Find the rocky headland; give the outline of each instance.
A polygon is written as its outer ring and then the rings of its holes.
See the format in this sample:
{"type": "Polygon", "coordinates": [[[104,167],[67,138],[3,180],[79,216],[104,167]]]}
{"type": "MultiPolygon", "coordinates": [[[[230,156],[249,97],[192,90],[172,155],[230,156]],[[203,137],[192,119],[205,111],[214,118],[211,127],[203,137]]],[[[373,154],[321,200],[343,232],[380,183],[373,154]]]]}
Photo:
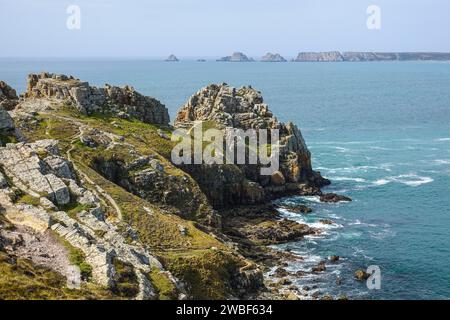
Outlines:
{"type": "MultiPolygon", "coordinates": [[[[328,202],[351,200],[337,195],[322,193],[321,188],[331,183],[312,168],[310,153],[299,129],[294,124],[278,122],[259,92],[251,87],[234,88],[225,84],[210,85],[195,93],[179,111],[172,127],[166,107],[155,98],[144,96],[129,86],[97,88],[71,76],[43,73],[29,75],[27,89],[19,98],[9,86],[1,81],[0,108],[0,257],[0,298],[13,299],[18,297],[60,299],[218,299],[296,296],[286,283],[270,288],[264,275],[268,268],[281,265],[288,259],[300,259],[289,253],[271,250],[267,245],[299,241],[305,236],[322,231],[283,218],[271,200],[290,195],[315,195],[328,202]],[[174,165],[171,161],[171,151],[175,144],[170,138],[174,128],[191,128],[197,120],[223,131],[226,127],[280,130],[280,169],[271,176],[261,176],[259,165],[174,165]],[[82,273],[82,289],[75,292],[67,290],[65,280],[70,265],[77,265],[82,273]],[[37,279],[30,276],[30,272],[47,280],[35,290],[37,279]]],[[[291,208],[301,214],[310,213],[309,207],[291,208]]]]}
{"type": "Polygon", "coordinates": [[[383,61],[446,61],[450,60],[450,53],[404,52],[400,53],[390,52],[344,52],[332,51],[330,52],[303,52],[299,53],[296,59],[293,60],[296,62],[360,62],[383,61]]]}
{"type": "Polygon", "coordinates": [[[221,57],[223,58],[216,60],[219,62],[253,62],[256,61],[252,58],[247,57],[246,55],[240,52],[235,52],[231,56],[221,57]]]}

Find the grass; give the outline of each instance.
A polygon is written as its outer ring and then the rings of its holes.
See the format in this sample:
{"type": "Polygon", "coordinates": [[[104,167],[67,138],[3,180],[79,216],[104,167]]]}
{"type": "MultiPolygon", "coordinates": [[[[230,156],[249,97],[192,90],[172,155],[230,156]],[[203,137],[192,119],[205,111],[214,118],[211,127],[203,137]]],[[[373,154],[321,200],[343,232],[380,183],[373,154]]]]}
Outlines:
{"type": "Polygon", "coordinates": [[[40,206],[40,199],[32,196],[28,194],[22,194],[16,201],[17,204],[26,204],[34,206],[40,206]]]}
{"type": "Polygon", "coordinates": [[[0,146],[3,146],[7,144],[8,143],[15,143],[17,142],[17,138],[16,137],[12,135],[0,134],[0,146]]]}
{"type": "Polygon", "coordinates": [[[74,247],[66,240],[61,237],[57,236],[63,246],[67,249],[68,253],[69,262],[73,265],[77,266],[80,268],[81,276],[82,280],[87,282],[91,280],[92,278],[92,268],[85,260],[85,256],[83,252],[79,249],[74,247]]]}
{"type": "Polygon", "coordinates": [[[157,291],[159,300],[177,300],[178,296],[177,288],[175,286],[171,281],[166,274],[157,268],[153,268],[149,275],[149,279],[157,291]]]}
{"type": "Polygon", "coordinates": [[[116,271],[114,278],[114,286],[112,289],[113,293],[120,297],[127,298],[132,298],[136,296],[139,292],[139,285],[137,277],[133,266],[122,261],[114,257],[113,263],[116,271]]]}
{"type": "Polygon", "coordinates": [[[66,279],[61,275],[46,268],[33,265],[31,261],[16,258],[10,256],[4,252],[0,251],[0,300],[70,300],[87,299],[91,300],[104,299],[114,299],[115,297],[108,291],[92,284],[84,284],[80,290],[71,290],[66,287],[66,279]]]}

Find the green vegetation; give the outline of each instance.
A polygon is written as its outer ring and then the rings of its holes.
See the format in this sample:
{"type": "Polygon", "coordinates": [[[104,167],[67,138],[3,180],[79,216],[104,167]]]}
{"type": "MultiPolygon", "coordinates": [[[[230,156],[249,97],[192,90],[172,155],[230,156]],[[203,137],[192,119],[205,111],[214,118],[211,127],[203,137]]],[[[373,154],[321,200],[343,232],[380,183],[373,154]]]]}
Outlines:
{"type": "Polygon", "coordinates": [[[33,265],[31,261],[16,258],[10,256],[4,252],[0,251],[0,300],[65,300],[88,299],[113,299],[114,297],[110,292],[92,284],[84,284],[81,290],[71,290],[66,287],[66,279],[61,275],[46,268],[33,265]]]}
{"type": "Polygon", "coordinates": [[[85,256],[83,252],[79,249],[74,247],[66,240],[61,237],[57,236],[63,246],[67,249],[68,253],[68,257],[71,264],[80,267],[81,277],[83,281],[90,281],[92,277],[92,268],[85,260],[85,256]]]}
{"type": "Polygon", "coordinates": [[[40,204],[40,199],[32,196],[28,194],[22,194],[16,201],[16,203],[21,204],[26,204],[34,206],[39,206],[40,204]]]}
{"type": "Polygon", "coordinates": [[[120,297],[127,298],[132,298],[136,296],[139,292],[139,285],[137,277],[133,266],[122,261],[118,259],[114,258],[113,263],[116,271],[114,279],[114,286],[112,289],[113,293],[120,297]]]}
{"type": "Polygon", "coordinates": [[[17,141],[16,137],[12,135],[1,134],[0,132],[0,146],[5,145],[8,143],[16,143],[17,141]]]}
{"type": "Polygon", "coordinates": [[[176,300],[178,297],[178,293],[176,288],[174,284],[170,280],[166,274],[157,268],[153,268],[149,275],[149,279],[157,291],[159,300],[176,300]]]}

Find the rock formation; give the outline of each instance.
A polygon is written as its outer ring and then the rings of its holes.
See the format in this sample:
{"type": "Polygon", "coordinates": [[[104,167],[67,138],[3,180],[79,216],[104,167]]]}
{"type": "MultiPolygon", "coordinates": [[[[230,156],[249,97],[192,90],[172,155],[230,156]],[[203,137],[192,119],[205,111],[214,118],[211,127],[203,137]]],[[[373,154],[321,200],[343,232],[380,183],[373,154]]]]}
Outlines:
{"type": "Polygon", "coordinates": [[[14,131],[15,126],[13,120],[9,114],[5,109],[1,108],[0,109],[0,134],[8,134],[14,131]]]}
{"type": "Polygon", "coordinates": [[[172,54],[164,61],[169,62],[177,62],[180,60],[174,55],[172,54]]]}
{"type": "Polygon", "coordinates": [[[0,81],[0,108],[2,108],[6,110],[11,110],[16,106],[18,102],[18,98],[15,90],[8,85],[3,81],[0,81]]]}
{"type": "Polygon", "coordinates": [[[190,98],[188,102],[180,109],[175,120],[175,127],[191,128],[195,121],[211,122],[219,129],[230,127],[238,129],[278,129],[280,133],[280,171],[274,173],[272,177],[259,175],[259,165],[234,166],[230,165],[219,165],[220,169],[195,165],[185,167],[199,182],[206,194],[210,196],[212,202],[219,206],[226,204],[240,204],[257,203],[265,200],[267,196],[298,190],[304,184],[318,188],[330,182],[322,178],[320,173],[313,171],[311,164],[311,156],[299,129],[293,124],[279,122],[270,111],[260,92],[250,87],[244,87],[237,89],[224,84],[210,85],[202,89],[190,98]]]}
{"type": "Polygon", "coordinates": [[[222,58],[216,61],[223,62],[254,62],[254,59],[252,58],[247,57],[246,55],[240,52],[236,52],[231,55],[232,56],[227,56],[222,58]]]}
{"type": "Polygon", "coordinates": [[[139,93],[129,86],[119,87],[107,85],[103,88],[91,87],[88,82],[84,82],[74,78],[60,75],[45,73],[40,74],[31,74],[28,78],[27,91],[24,97],[31,98],[44,98],[62,100],[72,105],[81,112],[89,115],[95,113],[109,113],[118,115],[119,117],[134,118],[143,122],[157,124],[168,125],[169,121],[168,109],[157,100],[139,93]]]}
{"type": "Polygon", "coordinates": [[[287,62],[287,60],[281,56],[281,55],[277,53],[275,54],[271,53],[267,53],[266,55],[261,58],[261,62],[287,62]]]}

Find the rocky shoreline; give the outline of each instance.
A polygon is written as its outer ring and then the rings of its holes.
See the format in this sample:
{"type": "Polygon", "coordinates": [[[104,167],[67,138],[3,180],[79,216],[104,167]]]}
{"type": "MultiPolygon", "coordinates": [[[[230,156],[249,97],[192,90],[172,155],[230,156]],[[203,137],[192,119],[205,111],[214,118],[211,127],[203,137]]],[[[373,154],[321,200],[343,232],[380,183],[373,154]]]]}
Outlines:
{"type": "MultiPolygon", "coordinates": [[[[61,274],[70,261],[70,253],[77,252],[77,263],[86,273],[85,284],[98,286],[116,298],[159,299],[289,298],[304,297],[305,293],[291,287],[287,279],[272,287],[264,276],[269,269],[276,267],[281,277],[286,260],[301,259],[288,252],[274,251],[270,245],[302,240],[306,236],[321,232],[317,229],[281,217],[273,200],[292,195],[303,196],[319,196],[322,202],[352,201],[346,197],[321,192],[321,188],[331,183],[313,170],[310,153],[298,127],[291,123],[280,123],[269,109],[260,92],[250,87],[234,88],[226,84],[212,84],[198,91],[180,109],[172,127],[165,106],[155,98],[144,96],[129,86],[121,88],[107,85],[103,88],[94,87],[71,76],[43,73],[29,75],[27,91],[19,96],[3,81],[0,85],[0,251],[10,258],[0,261],[7,266],[18,259],[29,259],[33,268],[45,267],[61,274]],[[230,126],[241,129],[280,129],[280,169],[271,176],[260,175],[260,165],[175,165],[169,160],[173,145],[170,136],[174,128],[190,128],[199,120],[221,131],[230,126]],[[56,247],[54,255],[31,243],[51,241],[52,237],[60,239],[64,245],[53,242],[56,247]]],[[[303,205],[291,209],[303,215],[312,211],[303,205]]],[[[88,296],[85,291],[78,299],[88,296]]],[[[323,269],[322,263],[315,272],[323,269]]]]}

